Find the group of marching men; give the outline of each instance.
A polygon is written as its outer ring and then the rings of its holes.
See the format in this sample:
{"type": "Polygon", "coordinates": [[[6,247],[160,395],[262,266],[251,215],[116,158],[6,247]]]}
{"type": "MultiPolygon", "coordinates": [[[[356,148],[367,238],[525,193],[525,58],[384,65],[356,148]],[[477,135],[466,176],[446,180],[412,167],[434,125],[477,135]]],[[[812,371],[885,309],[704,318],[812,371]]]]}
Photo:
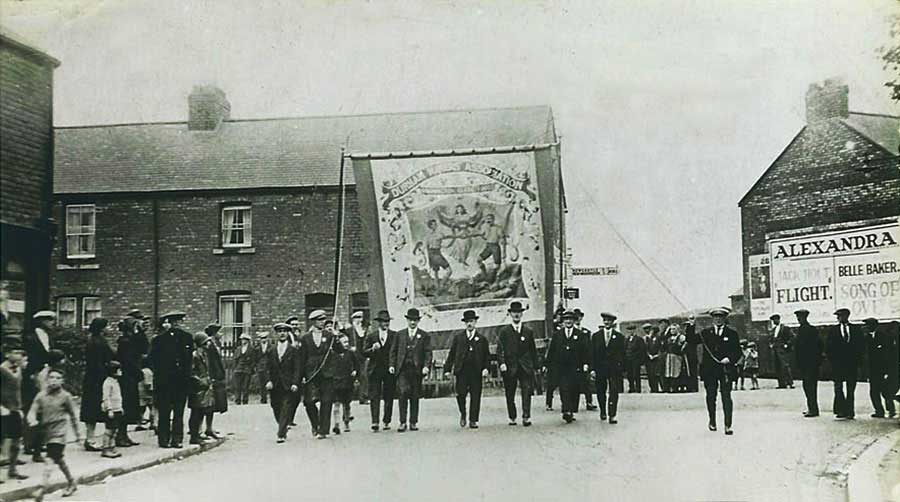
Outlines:
{"type": "MultiPolygon", "coordinates": [[[[309,314],[310,330],[297,338],[289,323],[278,323],[273,326],[277,342],[264,353],[268,376],[265,387],[271,397],[271,406],[278,426],[276,442],[284,443],[298,405],[303,402],[313,434],[319,440],[341,432],[339,411],[332,408],[338,403],[346,431],[349,427],[353,382],[358,376],[367,393],[373,432],[390,429],[395,388],[399,406],[399,432],[417,431],[423,378],[429,374],[432,360],[432,345],[429,333],[419,328],[420,312],[412,307],[405,315],[407,327],[398,331],[390,330],[390,313],[380,310],[373,319],[373,328],[362,332],[359,321],[342,332],[326,326],[327,314],[319,309],[309,314]]],[[[622,392],[626,348],[624,335],[615,328],[616,315],[602,312],[603,326],[594,334],[576,327],[577,313],[567,310],[561,314],[562,323],[551,336],[544,361],[540,365],[535,333],[521,321],[525,310],[521,302],[513,301],[508,308],[510,322],[500,328],[496,339],[499,368],[504,382],[509,425],[517,425],[516,389],[521,389],[522,426],[531,426],[531,401],[536,379],[540,373],[547,373],[560,393],[564,423],[574,423],[584,382],[592,380],[601,411],[600,419],[617,424],[618,396],[622,392]]],[[[488,337],[477,328],[478,316],[474,310],[465,310],[461,320],[465,326],[452,336],[447,357],[443,367],[445,376],[454,376],[460,428],[478,429],[483,380],[488,374],[490,355],[488,337]]],[[[713,326],[691,335],[691,342],[704,347],[698,371],[706,388],[710,430],[716,430],[717,395],[721,393],[726,434],[732,435],[732,386],[741,352],[737,333],[725,324],[729,309],[712,309],[713,326]]]]}

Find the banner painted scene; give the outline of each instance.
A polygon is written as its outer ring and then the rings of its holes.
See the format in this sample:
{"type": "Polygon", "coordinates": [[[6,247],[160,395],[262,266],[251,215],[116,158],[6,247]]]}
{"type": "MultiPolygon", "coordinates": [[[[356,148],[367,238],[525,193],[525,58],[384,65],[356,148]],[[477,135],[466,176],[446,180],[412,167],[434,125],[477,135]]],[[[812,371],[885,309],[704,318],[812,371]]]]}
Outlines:
{"type": "Polygon", "coordinates": [[[421,309],[425,329],[457,329],[462,309],[478,308],[482,326],[504,323],[508,302],[518,300],[528,304],[525,320],[542,320],[544,316],[544,250],[534,153],[516,153],[372,160],[371,169],[377,204],[387,304],[391,312],[402,312],[411,305],[421,309]]]}
{"type": "Polygon", "coordinates": [[[851,320],[858,321],[868,317],[874,317],[882,321],[900,319],[900,227],[895,223],[850,230],[824,233],[770,241],[772,284],[772,300],[774,311],[786,315],[801,307],[810,310],[810,323],[831,323],[835,320],[833,313],[836,308],[845,307],[851,309],[851,320]]]}

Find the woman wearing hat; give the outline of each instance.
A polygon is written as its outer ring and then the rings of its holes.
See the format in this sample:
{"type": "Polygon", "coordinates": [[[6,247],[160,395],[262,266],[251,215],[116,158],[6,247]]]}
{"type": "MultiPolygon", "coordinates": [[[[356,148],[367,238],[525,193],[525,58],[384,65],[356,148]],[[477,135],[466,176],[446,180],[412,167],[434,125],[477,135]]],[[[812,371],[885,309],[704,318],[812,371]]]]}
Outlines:
{"type": "Polygon", "coordinates": [[[139,393],[139,384],[143,378],[142,363],[142,354],[140,350],[140,343],[137,338],[137,326],[140,321],[133,317],[127,317],[118,323],[118,327],[121,334],[117,341],[116,359],[121,365],[123,375],[119,380],[123,401],[124,417],[122,427],[119,428],[115,441],[117,447],[127,447],[139,444],[127,435],[127,424],[139,425],[141,420],[139,393]]]}
{"type": "Polygon", "coordinates": [[[102,408],[102,393],[103,383],[107,376],[108,363],[114,359],[114,354],[107,341],[105,336],[108,330],[108,320],[99,317],[92,320],[88,329],[90,335],[85,350],[85,365],[80,410],[80,421],[85,423],[86,433],[84,447],[87,451],[99,452],[103,450],[94,442],[97,423],[106,421],[102,408]]]}
{"type": "Polygon", "coordinates": [[[253,346],[251,345],[252,337],[247,333],[242,333],[239,338],[240,346],[235,350],[234,357],[234,361],[233,384],[235,392],[235,405],[249,404],[250,382],[255,363],[253,346]]]}
{"type": "Polygon", "coordinates": [[[191,411],[188,422],[189,432],[189,443],[193,445],[203,444],[200,434],[200,427],[205,417],[211,415],[215,402],[214,390],[210,376],[210,367],[209,346],[213,341],[206,333],[200,332],[193,336],[195,348],[192,357],[190,392],[188,402],[191,411]]]}
{"type": "Polygon", "coordinates": [[[221,355],[220,344],[220,335],[221,325],[215,322],[207,325],[204,331],[209,338],[206,348],[208,354],[209,370],[210,379],[213,391],[214,401],[212,408],[208,411],[205,417],[205,422],[206,426],[204,435],[209,438],[214,439],[218,439],[221,437],[213,428],[214,413],[222,413],[226,412],[228,407],[226,374],[221,355]]]}

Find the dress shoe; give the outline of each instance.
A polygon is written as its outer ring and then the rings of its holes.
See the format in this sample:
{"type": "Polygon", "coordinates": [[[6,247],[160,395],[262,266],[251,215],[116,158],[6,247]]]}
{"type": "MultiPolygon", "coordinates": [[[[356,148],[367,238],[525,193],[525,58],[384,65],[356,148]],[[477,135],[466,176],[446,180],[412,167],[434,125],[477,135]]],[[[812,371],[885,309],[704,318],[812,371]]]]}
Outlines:
{"type": "Polygon", "coordinates": [[[459,422],[460,427],[464,428],[465,426],[466,428],[466,420],[464,416],[461,416],[459,422]]]}
{"type": "Polygon", "coordinates": [[[382,428],[384,430],[390,430],[391,428],[390,424],[388,423],[383,423],[382,428]]]}
{"type": "Polygon", "coordinates": [[[726,427],[725,430],[725,435],[733,435],[734,433],[731,427],[726,427]]]}
{"type": "Polygon", "coordinates": [[[73,483],[69,484],[63,492],[61,496],[65,498],[72,496],[77,490],[77,485],[73,483]]]}
{"type": "Polygon", "coordinates": [[[286,442],[284,437],[279,437],[276,439],[276,443],[279,444],[286,442]]]}
{"type": "Polygon", "coordinates": [[[607,418],[607,414],[603,412],[602,412],[600,416],[600,420],[603,421],[605,421],[607,418]]]}
{"type": "Polygon", "coordinates": [[[407,428],[407,426],[405,423],[401,423],[398,428],[396,432],[401,433],[406,432],[407,428]]]}
{"type": "Polygon", "coordinates": [[[508,423],[509,426],[516,426],[517,424],[516,420],[512,419],[510,419],[508,423]]]}
{"type": "Polygon", "coordinates": [[[327,436],[324,434],[318,434],[316,437],[316,439],[323,440],[321,439],[326,439],[327,436]]]}
{"type": "Polygon", "coordinates": [[[888,417],[891,418],[896,418],[897,416],[897,412],[895,411],[891,411],[888,413],[888,417]]]}
{"type": "Polygon", "coordinates": [[[198,436],[194,437],[190,437],[189,444],[194,445],[201,445],[205,444],[203,440],[198,436]]]}
{"type": "Polygon", "coordinates": [[[716,424],[711,423],[709,424],[708,425],[708,429],[713,432],[717,431],[717,428],[716,424]]]}
{"type": "Polygon", "coordinates": [[[472,429],[478,429],[479,427],[477,422],[470,422],[469,424],[469,428],[472,429]]]}
{"type": "Polygon", "coordinates": [[[175,449],[179,449],[183,448],[183,445],[181,441],[177,441],[179,442],[172,442],[170,446],[171,448],[175,449]]]}
{"type": "Polygon", "coordinates": [[[532,425],[531,421],[527,419],[523,419],[522,425],[524,426],[522,427],[529,427],[532,425]]]}
{"type": "Polygon", "coordinates": [[[22,474],[18,472],[12,472],[7,476],[11,479],[19,480],[23,480],[28,479],[28,476],[22,474]]]}
{"type": "Polygon", "coordinates": [[[873,418],[885,418],[885,417],[884,413],[874,413],[870,415],[872,419],[873,418]]]}
{"type": "Polygon", "coordinates": [[[411,431],[417,431],[419,430],[416,423],[411,423],[409,429],[411,431]]]}
{"type": "Polygon", "coordinates": [[[616,418],[611,416],[609,419],[609,423],[612,424],[617,424],[617,420],[616,418]]]}
{"type": "Polygon", "coordinates": [[[381,427],[377,424],[372,424],[371,426],[371,430],[374,432],[379,432],[380,428],[381,427]]]}
{"type": "Polygon", "coordinates": [[[39,453],[35,453],[32,457],[32,462],[37,463],[44,463],[45,461],[44,457],[39,453]]]}
{"type": "Polygon", "coordinates": [[[336,435],[342,434],[341,433],[341,429],[339,426],[335,425],[332,429],[332,432],[336,435]]]}
{"type": "Polygon", "coordinates": [[[90,441],[85,440],[84,445],[83,445],[85,450],[91,452],[100,452],[103,450],[102,449],[93,443],[89,442],[90,441]]]}
{"type": "Polygon", "coordinates": [[[567,423],[571,423],[574,421],[574,417],[570,414],[566,413],[567,414],[563,414],[562,419],[567,423]]]}
{"type": "Polygon", "coordinates": [[[812,418],[817,417],[820,415],[817,413],[813,413],[807,412],[802,415],[806,418],[812,418]]]}
{"type": "Polygon", "coordinates": [[[596,405],[592,404],[588,404],[585,408],[589,411],[594,411],[598,409],[598,408],[596,405]]]}
{"type": "Polygon", "coordinates": [[[207,430],[204,435],[209,438],[214,439],[220,439],[222,438],[221,434],[216,431],[211,430],[207,430]]]}

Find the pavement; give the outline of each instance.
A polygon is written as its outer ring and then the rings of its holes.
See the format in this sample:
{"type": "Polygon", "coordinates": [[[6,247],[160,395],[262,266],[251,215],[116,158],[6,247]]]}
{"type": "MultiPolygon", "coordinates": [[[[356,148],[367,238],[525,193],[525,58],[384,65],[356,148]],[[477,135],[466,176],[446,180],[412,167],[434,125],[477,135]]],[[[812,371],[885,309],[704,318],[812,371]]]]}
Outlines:
{"type": "MultiPolygon", "coordinates": [[[[112,478],[101,484],[82,487],[72,500],[137,502],[191,500],[234,500],[277,501],[300,497],[309,501],[479,501],[614,500],[627,501],[847,501],[850,467],[872,444],[897,430],[897,421],[868,418],[868,389],[863,383],[857,389],[857,421],[834,420],[830,415],[831,385],[824,382],[819,389],[823,415],[813,420],[800,417],[804,401],[801,390],[774,390],[774,383],[763,381],[763,390],[735,392],[735,436],[707,431],[703,393],[621,395],[618,425],[599,422],[597,413],[582,411],[573,425],[563,424],[558,413],[535,408],[532,428],[507,426],[504,401],[499,396],[484,397],[480,430],[460,429],[453,398],[423,400],[419,432],[368,431],[368,408],[354,404],[353,431],[325,440],[312,439],[301,407],[297,415],[299,426],[291,431],[285,444],[275,444],[275,424],[267,405],[233,406],[216,420],[217,430],[234,434],[218,448],[195,457],[112,478]]],[[[72,462],[75,472],[83,472],[83,466],[72,462]]]]}

